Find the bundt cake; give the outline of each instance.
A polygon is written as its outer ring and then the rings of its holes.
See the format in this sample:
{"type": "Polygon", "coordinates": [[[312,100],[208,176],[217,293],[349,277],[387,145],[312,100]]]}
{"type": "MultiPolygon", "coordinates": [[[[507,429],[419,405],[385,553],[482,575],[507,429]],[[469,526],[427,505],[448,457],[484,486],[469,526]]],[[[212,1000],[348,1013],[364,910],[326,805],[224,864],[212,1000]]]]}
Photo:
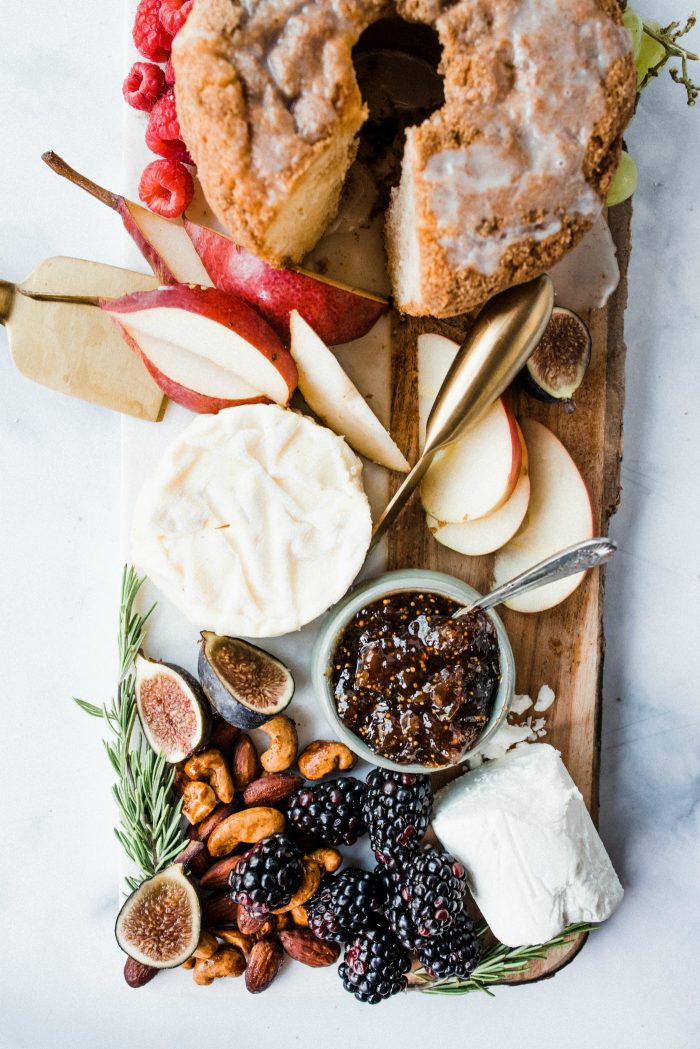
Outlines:
{"type": "Polygon", "coordinates": [[[392,16],[432,26],[439,36],[445,104],[421,123],[407,130],[401,178],[392,195],[386,223],[386,244],[395,302],[401,310],[416,315],[449,316],[468,310],[503,288],[535,276],[555,263],[594,224],[619,159],[622,133],[635,105],[635,79],[629,35],[622,25],[616,0],[339,0],[197,0],[187,22],[176,38],[173,51],[179,120],[209,203],[234,240],[276,265],[299,261],[314,246],[338,207],[343,182],[356,153],[358,133],[367,115],[353,69],[352,49],[363,31],[377,20],[392,16]]]}

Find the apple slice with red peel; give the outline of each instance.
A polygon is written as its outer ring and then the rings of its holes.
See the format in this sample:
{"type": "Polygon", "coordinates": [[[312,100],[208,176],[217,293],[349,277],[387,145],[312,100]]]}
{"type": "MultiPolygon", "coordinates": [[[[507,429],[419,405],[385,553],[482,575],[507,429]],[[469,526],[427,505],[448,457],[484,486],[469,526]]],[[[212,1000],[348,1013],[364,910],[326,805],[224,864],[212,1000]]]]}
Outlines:
{"type": "Polygon", "coordinates": [[[356,452],[391,470],[407,472],[410,466],[390,435],[380,422],[330,350],[312,328],[295,309],[290,313],[291,353],[297,366],[299,389],[309,407],[336,433],[344,437],[356,452]]]}
{"type": "Polygon", "coordinates": [[[205,414],[216,414],[223,409],[251,403],[269,403],[269,399],[260,395],[239,377],[186,350],[141,333],[137,342],[120,323],[114,319],[127,343],[142,360],[146,368],[160,389],[173,401],[193,412],[205,414]]]}
{"type": "Polygon", "coordinates": [[[163,284],[190,283],[207,286],[212,283],[187,234],[182,219],[169,219],[159,215],[124,197],[100,186],[74,169],[52,150],[41,157],[52,170],[88,193],[119,214],[126,230],[132,238],[155,274],[163,284]]]}
{"type": "Polygon", "coordinates": [[[505,545],[519,529],[526,514],[530,498],[530,485],[527,450],[522,432],[518,429],[521,446],[521,460],[520,475],[510,498],[497,510],[477,520],[454,523],[440,522],[427,514],[427,526],[437,541],[449,548],[468,556],[479,556],[494,552],[505,545]]]}
{"type": "MultiPolygon", "coordinates": [[[[143,339],[153,351],[153,342],[169,345],[170,351],[161,350],[161,365],[152,362],[157,371],[162,372],[162,361],[176,362],[178,349],[238,378],[248,400],[266,398],[285,406],[297,385],[296,365],[277,335],[264,320],[246,304],[216,289],[178,284],[100,302],[101,307],[117,321],[143,355],[148,356],[143,339]]],[[[223,394],[206,388],[207,376],[203,368],[201,384],[192,392],[214,394],[222,400],[230,400],[230,391],[223,394]]],[[[181,356],[182,375],[168,375],[168,379],[180,386],[186,387],[184,368],[192,362],[181,356]]]]}
{"type": "Polygon", "coordinates": [[[451,446],[437,453],[421,485],[421,497],[424,508],[434,519],[443,522],[460,522],[477,520],[497,510],[511,497],[519,477],[522,455],[516,420],[502,396],[486,412],[477,424],[451,446]]]}
{"type": "Polygon", "coordinates": [[[296,309],[326,345],[336,345],[352,341],[366,334],[389,306],[386,299],[296,268],[275,268],[239,246],[227,236],[184,218],[185,228],[209,276],[217,288],[235,294],[259,311],[283,338],[288,338],[290,312],[296,309]]]}
{"type": "MultiPolygon", "coordinates": [[[[523,524],[517,533],[496,555],[494,567],[494,585],[497,586],[564,548],[593,537],[594,533],[593,515],[588,490],[575,463],[564,446],[548,428],[535,420],[525,419],[521,423],[528,450],[531,487],[530,504],[523,524]]],[[[539,612],[555,606],[567,598],[580,585],[585,572],[543,586],[505,603],[508,607],[521,612],[539,612]]]]}

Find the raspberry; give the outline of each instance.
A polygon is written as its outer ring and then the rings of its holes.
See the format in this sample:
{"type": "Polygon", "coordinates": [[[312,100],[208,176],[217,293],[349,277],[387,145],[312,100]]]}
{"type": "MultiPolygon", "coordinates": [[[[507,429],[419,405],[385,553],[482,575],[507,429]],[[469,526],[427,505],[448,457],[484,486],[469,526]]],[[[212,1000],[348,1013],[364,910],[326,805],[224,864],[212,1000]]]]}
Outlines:
{"type": "Polygon", "coordinates": [[[140,0],[136,14],[133,29],[133,38],[135,46],[144,57],[158,63],[166,61],[170,54],[172,42],[172,37],[161,22],[159,16],[161,0],[140,0]]]}
{"type": "Polygon", "coordinates": [[[150,111],[166,89],[166,82],[164,74],[160,67],[151,63],[143,62],[136,62],[132,66],[123,84],[122,90],[125,101],[136,110],[150,111]]]}
{"type": "Polygon", "coordinates": [[[175,73],[171,58],[169,58],[165,65],[164,70],[164,75],[166,84],[170,87],[174,86],[175,80],[175,73]]]}
{"type": "Polygon", "coordinates": [[[143,172],[139,185],[139,198],[153,211],[165,217],[173,218],[182,214],[192,200],[194,189],[192,177],[183,164],[175,160],[158,160],[149,164],[143,172]]]}
{"type": "Polygon", "coordinates": [[[146,132],[145,139],[147,145],[151,151],[168,159],[176,159],[188,164],[192,163],[184,143],[181,139],[180,126],[177,116],[174,92],[171,88],[157,101],[153,108],[146,132]]]}
{"type": "Polygon", "coordinates": [[[159,15],[162,24],[169,34],[174,37],[185,23],[193,5],[193,0],[161,0],[159,15]]]}

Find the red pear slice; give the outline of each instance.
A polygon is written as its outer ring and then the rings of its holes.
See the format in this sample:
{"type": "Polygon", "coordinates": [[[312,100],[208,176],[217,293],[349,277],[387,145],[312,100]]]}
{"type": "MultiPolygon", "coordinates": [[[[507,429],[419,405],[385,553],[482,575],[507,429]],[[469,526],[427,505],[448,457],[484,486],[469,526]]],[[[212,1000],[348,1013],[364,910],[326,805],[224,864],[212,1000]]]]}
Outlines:
{"type": "Polygon", "coordinates": [[[297,383],[297,371],[293,360],[277,335],[261,317],[245,303],[216,289],[182,285],[172,285],[147,292],[134,294],[115,300],[105,300],[100,304],[124,329],[143,353],[141,338],[145,336],[200,357],[223,370],[240,378],[245,388],[264,398],[286,405],[297,383]]]}
{"type": "Polygon", "coordinates": [[[236,375],[218,367],[206,359],[141,332],[138,343],[119,322],[114,320],[126,342],[142,360],[149,373],[158,386],[170,399],[191,411],[202,414],[215,414],[226,408],[255,403],[269,403],[268,398],[261,396],[236,375]]]}
{"type": "Polygon", "coordinates": [[[352,341],[366,334],[388,307],[388,302],[382,298],[298,269],[275,268],[235,244],[229,237],[195,223],[185,217],[185,228],[209,276],[217,288],[235,294],[259,311],[283,338],[289,337],[289,313],[295,308],[328,346],[352,341]]]}

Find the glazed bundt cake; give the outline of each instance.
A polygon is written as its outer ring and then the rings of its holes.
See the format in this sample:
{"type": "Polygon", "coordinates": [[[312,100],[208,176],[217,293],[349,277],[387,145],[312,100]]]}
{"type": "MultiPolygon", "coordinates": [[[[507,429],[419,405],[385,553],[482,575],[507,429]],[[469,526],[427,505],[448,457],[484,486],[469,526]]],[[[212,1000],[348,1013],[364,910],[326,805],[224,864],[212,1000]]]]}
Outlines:
{"type": "Polygon", "coordinates": [[[179,119],[208,201],[234,240],[276,265],[299,261],[313,247],[336,212],[345,177],[356,153],[358,133],[367,115],[353,69],[352,49],[365,28],[380,19],[395,16],[433,26],[441,44],[445,103],[420,125],[408,128],[400,181],[393,192],[386,223],[386,243],[395,302],[401,310],[416,315],[450,316],[472,308],[499,290],[544,272],[578,241],[598,215],[619,159],[622,132],[634,109],[635,79],[629,35],[623,26],[615,0],[329,0],[197,0],[185,26],[176,37],[173,54],[179,119]]]}

